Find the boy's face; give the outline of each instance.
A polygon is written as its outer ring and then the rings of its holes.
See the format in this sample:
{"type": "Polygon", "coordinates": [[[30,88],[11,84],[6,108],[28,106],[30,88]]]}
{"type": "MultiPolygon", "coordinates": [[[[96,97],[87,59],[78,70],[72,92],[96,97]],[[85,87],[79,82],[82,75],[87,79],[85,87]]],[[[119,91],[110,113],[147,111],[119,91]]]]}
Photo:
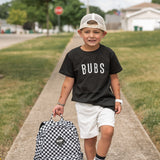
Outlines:
{"type": "Polygon", "coordinates": [[[82,30],[78,30],[79,35],[82,37],[85,44],[86,45],[90,47],[94,47],[99,46],[99,44],[101,40],[107,33],[108,32],[103,32],[102,30],[94,28],[83,28],[82,30]]]}

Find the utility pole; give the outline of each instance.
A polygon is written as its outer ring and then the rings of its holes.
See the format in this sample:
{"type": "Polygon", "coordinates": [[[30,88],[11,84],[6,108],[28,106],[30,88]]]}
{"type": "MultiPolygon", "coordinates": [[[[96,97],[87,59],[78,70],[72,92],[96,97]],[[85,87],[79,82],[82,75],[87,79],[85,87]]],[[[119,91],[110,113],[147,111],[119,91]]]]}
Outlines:
{"type": "Polygon", "coordinates": [[[87,0],[87,5],[86,10],[86,14],[89,14],[90,13],[89,8],[89,0],[87,0]]]}

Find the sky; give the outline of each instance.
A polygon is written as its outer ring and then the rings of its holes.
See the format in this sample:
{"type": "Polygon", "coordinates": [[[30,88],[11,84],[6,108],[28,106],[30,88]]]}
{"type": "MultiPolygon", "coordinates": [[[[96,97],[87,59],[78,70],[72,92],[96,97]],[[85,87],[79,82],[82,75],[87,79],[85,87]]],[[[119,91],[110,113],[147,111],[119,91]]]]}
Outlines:
{"type": "MultiPolygon", "coordinates": [[[[113,9],[124,9],[129,7],[135,5],[146,2],[151,2],[152,0],[79,0],[85,4],[87,4],[87,1],[89,2],[89,5],[97,6],[98,7],[105,12],[106,12],[113,9]]],[[[0,0],[0,4],[4,4],[3,3],[11,1],[12,0],[0,0]]]]}
{"type": "Polygon", "coordinates": [[[86,4],[87,4],[87,1],[89,2],[89,5],[98,6],[102,10],[106,12],[113,9],[124,9],[132,6],[135,5],[146,2],[150,3],[152,0],[79,0],[82,2],[86,4]]]}

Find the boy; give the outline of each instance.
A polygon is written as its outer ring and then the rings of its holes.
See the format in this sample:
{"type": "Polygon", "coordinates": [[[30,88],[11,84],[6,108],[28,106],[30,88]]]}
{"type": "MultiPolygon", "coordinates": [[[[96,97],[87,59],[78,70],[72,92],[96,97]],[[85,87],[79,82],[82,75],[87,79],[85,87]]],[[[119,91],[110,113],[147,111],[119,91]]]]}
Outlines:
{"type": "Polygon", "coordinates": [[[66,76],[64,82],[62,86],[61,94],[57,104],[54,108],[53,111],[54,116],[58,115],[63,114],[64,110],[64,106],[69,95],[73,87],[73,95],[72,100],[76,102],[76,107],[79,127],[80,129],[80,137],[84,139],[84,144],[87,160],[104,160],[108,151],[111,141],[114,129],[115,113],[119,114],[121,111],[121,105],[122,101],[120,98],[120,87],[118,78],[117,73],[121,71],[122,68],[115,54],[111,49],[100,44],[101,39],[107,34],[106,29],[105,23],[102,17],[96,14],[92,13],[93,14],[88,14],[82,18],[78,32],[84,43],[83,45],[72,50],[67,54],[63,63],[61,67],[60,72],[66,76]],[[96,149],[97,136],[99,133],[99,129],[101,133],[101,137],[99,141],[96,149]],[[110,86],[113,90],[111,92],[110,86]]]}

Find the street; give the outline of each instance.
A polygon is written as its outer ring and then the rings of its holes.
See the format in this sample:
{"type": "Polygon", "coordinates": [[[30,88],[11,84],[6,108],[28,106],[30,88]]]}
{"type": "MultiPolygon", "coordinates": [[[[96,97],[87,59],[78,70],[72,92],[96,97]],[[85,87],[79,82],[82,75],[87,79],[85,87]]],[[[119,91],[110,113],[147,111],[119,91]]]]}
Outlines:
{"type": "Polygon", "coordinates": [[[0,49],[2,49],[10,46],[17,43],[23,42],[27,40],[35,38],[44,35],[42,34],[18,34],[20,35],[16,34],[0,34],[0,49]]]}

